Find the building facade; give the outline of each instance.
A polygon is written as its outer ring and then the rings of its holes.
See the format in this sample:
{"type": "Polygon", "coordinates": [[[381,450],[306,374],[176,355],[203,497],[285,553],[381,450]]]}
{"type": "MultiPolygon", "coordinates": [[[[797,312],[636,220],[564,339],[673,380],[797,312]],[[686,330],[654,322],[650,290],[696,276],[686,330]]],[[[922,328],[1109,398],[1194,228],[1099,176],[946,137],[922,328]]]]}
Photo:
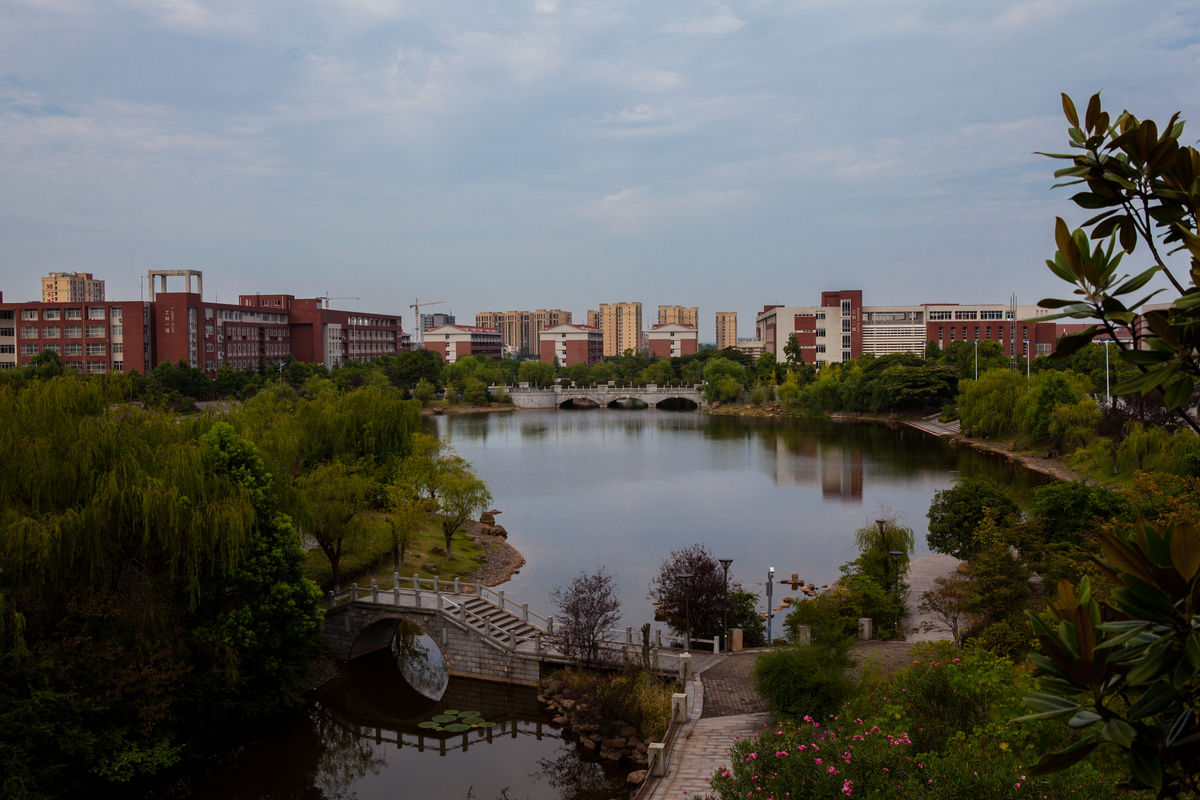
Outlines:
{"type": "Polygon", "coordinates": [[[716,324],[715,345],[718,350],[736,346],[738,340],[737,335],[737,312],[716,312],[715,320],[716,324]]]}
{"type": "Polygon", "coordinates": [[[452,325],[456,324],[455,316],[451,314],[437,313],[432,313],[428,314],[421,314],[419,318],[420,322],[420,331],[423,333],[435,327],[439,327],[445,325],[452,325]]]}
{"type": "Polygon", "coordinates": [[[698,332],[695,326],[676,323],[668,323],[654,326],[648,333],[648,350],[651,357],[663,357],[670,358],[696,354],[698,350],[698,332]]]}
{"type": "Polygon", "coordinates": [[[667,306],[659,305],[658,310],[658,324],[663,325],[673,323],[677,323],[690,326],[698,329],[699,323],[698,307],[685,307],[677,305],[667,306]]]}
{"type": "Polygon", "coordinates": [[[105,282],[94,278],[91,273],[66,272],[52,272],[41,279],[41,294],[43,303],[72,303],[77,302],[100,303],[105,302],[105,282]]]}
{"type": "Polygon", "coordinates": [[[56,302],[5,303],[0,293],[0,370],[26,364],[42,351],[54,351],[65,366],[87,374],[102,374],[137,369],[145,373],[155,363],[151,345],[153,310],[149,303],[123,301],[106,303],[56,302]]]}
{"type": "Polygon", "coordinates": [[[1053,312],[1035,306],[1008,304],[963,305],[930,303],[910,306],[864,306],[861,290],[822,292],[821,305],[812,307],[766,306],[756,317],[756,331],[765,351],[785,360],[784,349],[791,334],[795,333],[805,364],[835,363],[859,358],[864,352],[879,356],[903,352],[922,354],[930,341],[943,349],[957,341],[997,341],[1009,357],[1020,358],[1049,354],[1061,332],[1053,322],[1037,322],[1036,318],[1053,312]]]}
{"type": "Polygon", "coordinates": [[[571,312],[558,309],[539,309],[535,311],[483,312],[477,313],[475,317],[475,327],[490,328],[497,331],[501,334],[503,345],[516,353],[538,353],[540,332],[549,327],[571,323],[571,312]]]}
{"type": "Polygon", "coordinates": [[[597,363],[603,357],[603,335],[599,330],[591,326],[564,324],[543,329],[539,335],[540,344],[539,357],[542,361],[564,367],[571,367],[578,363],[591,364],[597,363]]]}
{"type": "Polygon", "coordinates": [[[454,363],[459,357],[467,355],[485,356],[497,359],[501,358],[503,345],[500,333],[494,329],[477,326],[449,325],[432,329],[425,334],[425,349],[437,352],[441,355],[445,363],[454,363]]]}
{"type": "Polygon", "coordinates": [[[639,353],[642,348],[642,304],[638,302],[625,302],[627,303],[600,304],[598,314],[600,323],[597,327],[602,332],[604,344],[604,356],[621,356],[627,348],[639,353]]]}

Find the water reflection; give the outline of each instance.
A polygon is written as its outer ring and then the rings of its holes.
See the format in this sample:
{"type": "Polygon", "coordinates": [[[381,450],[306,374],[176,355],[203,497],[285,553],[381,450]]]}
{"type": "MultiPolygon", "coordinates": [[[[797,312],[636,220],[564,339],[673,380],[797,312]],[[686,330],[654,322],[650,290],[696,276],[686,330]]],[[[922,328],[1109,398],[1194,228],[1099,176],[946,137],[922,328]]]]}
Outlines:
{"type": "Polygon", "coordinates": [[[414,623],[404,620],[398,625],[392,642],[391,651],[401,674],[410,686],[426,698],[436,701],[442,698],[449,681],[449,670],[441,651],[436,642],[414,623]]]}

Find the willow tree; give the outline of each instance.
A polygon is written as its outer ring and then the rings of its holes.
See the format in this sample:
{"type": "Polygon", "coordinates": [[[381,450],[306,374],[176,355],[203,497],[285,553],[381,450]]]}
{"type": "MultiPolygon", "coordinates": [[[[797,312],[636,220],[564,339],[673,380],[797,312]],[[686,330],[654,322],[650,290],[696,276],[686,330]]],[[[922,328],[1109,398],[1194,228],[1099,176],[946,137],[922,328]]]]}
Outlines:
{"type": "Polygon", "coordinates": [[[296,484],[305,501],[301,514],[305,529],[315,540],[329,561],[332,574],[332,588],[335,593],[340,592],[341,562],[343,555],[355,546],[362,533],[361,514],[371,506],[372,482],[365,472],[343,462],[335,461],[318,467],[300,477],[296,484]]]}

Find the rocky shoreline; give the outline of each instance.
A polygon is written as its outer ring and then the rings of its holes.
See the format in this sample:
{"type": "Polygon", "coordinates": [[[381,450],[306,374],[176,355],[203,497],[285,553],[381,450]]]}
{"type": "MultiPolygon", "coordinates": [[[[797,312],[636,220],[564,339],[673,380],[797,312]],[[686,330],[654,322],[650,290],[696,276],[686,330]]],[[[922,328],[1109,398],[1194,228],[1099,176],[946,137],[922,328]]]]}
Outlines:
{"type": "Polygon", "coordinates": [[[604,761],[617,762],[626,761],[641,768],[630,773],[627,779],[630,783],[638,784],[644,779],[648,758],[648,744],[661,741],[661,737],[646,731],[642,731],[622,720],[612,720],[599,723],[591,721],[588,706],[575,697],[570,687],[552,676],[542,679],[537,700],[554,716],[551,722],[564,728],[563,741],[579,741],[585,749],[597,754],[604,761]]]}

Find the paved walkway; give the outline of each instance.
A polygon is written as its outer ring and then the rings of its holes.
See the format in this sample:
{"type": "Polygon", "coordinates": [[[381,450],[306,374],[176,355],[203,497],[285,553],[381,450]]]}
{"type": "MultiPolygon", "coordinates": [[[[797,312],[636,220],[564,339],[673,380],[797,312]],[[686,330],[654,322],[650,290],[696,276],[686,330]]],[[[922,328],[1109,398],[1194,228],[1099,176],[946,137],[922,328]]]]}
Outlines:
{"type": "Polygon", "coordinates": [[[950,640],[952,636],[948,630],[935,630],[927,633],[921,630],[923,623],[934,621],[932,616],[918,614],[918,609],[923,593],[936,587],[935,578],[955,573],[960,560],[950,555],[932,554],[911,560],[907,581],[910,587],[906,613],[901,623],[908,642],[950,640]]]}
{"type": "Polygon", "coordinates": [[[767,705],[757,694],[753,687],[752,674],[757,652],[730,655],[702,672],[701,679],[705,688],[705,700],[702,713],[704,719],[759,713],[767,711],[767,705]]]}

